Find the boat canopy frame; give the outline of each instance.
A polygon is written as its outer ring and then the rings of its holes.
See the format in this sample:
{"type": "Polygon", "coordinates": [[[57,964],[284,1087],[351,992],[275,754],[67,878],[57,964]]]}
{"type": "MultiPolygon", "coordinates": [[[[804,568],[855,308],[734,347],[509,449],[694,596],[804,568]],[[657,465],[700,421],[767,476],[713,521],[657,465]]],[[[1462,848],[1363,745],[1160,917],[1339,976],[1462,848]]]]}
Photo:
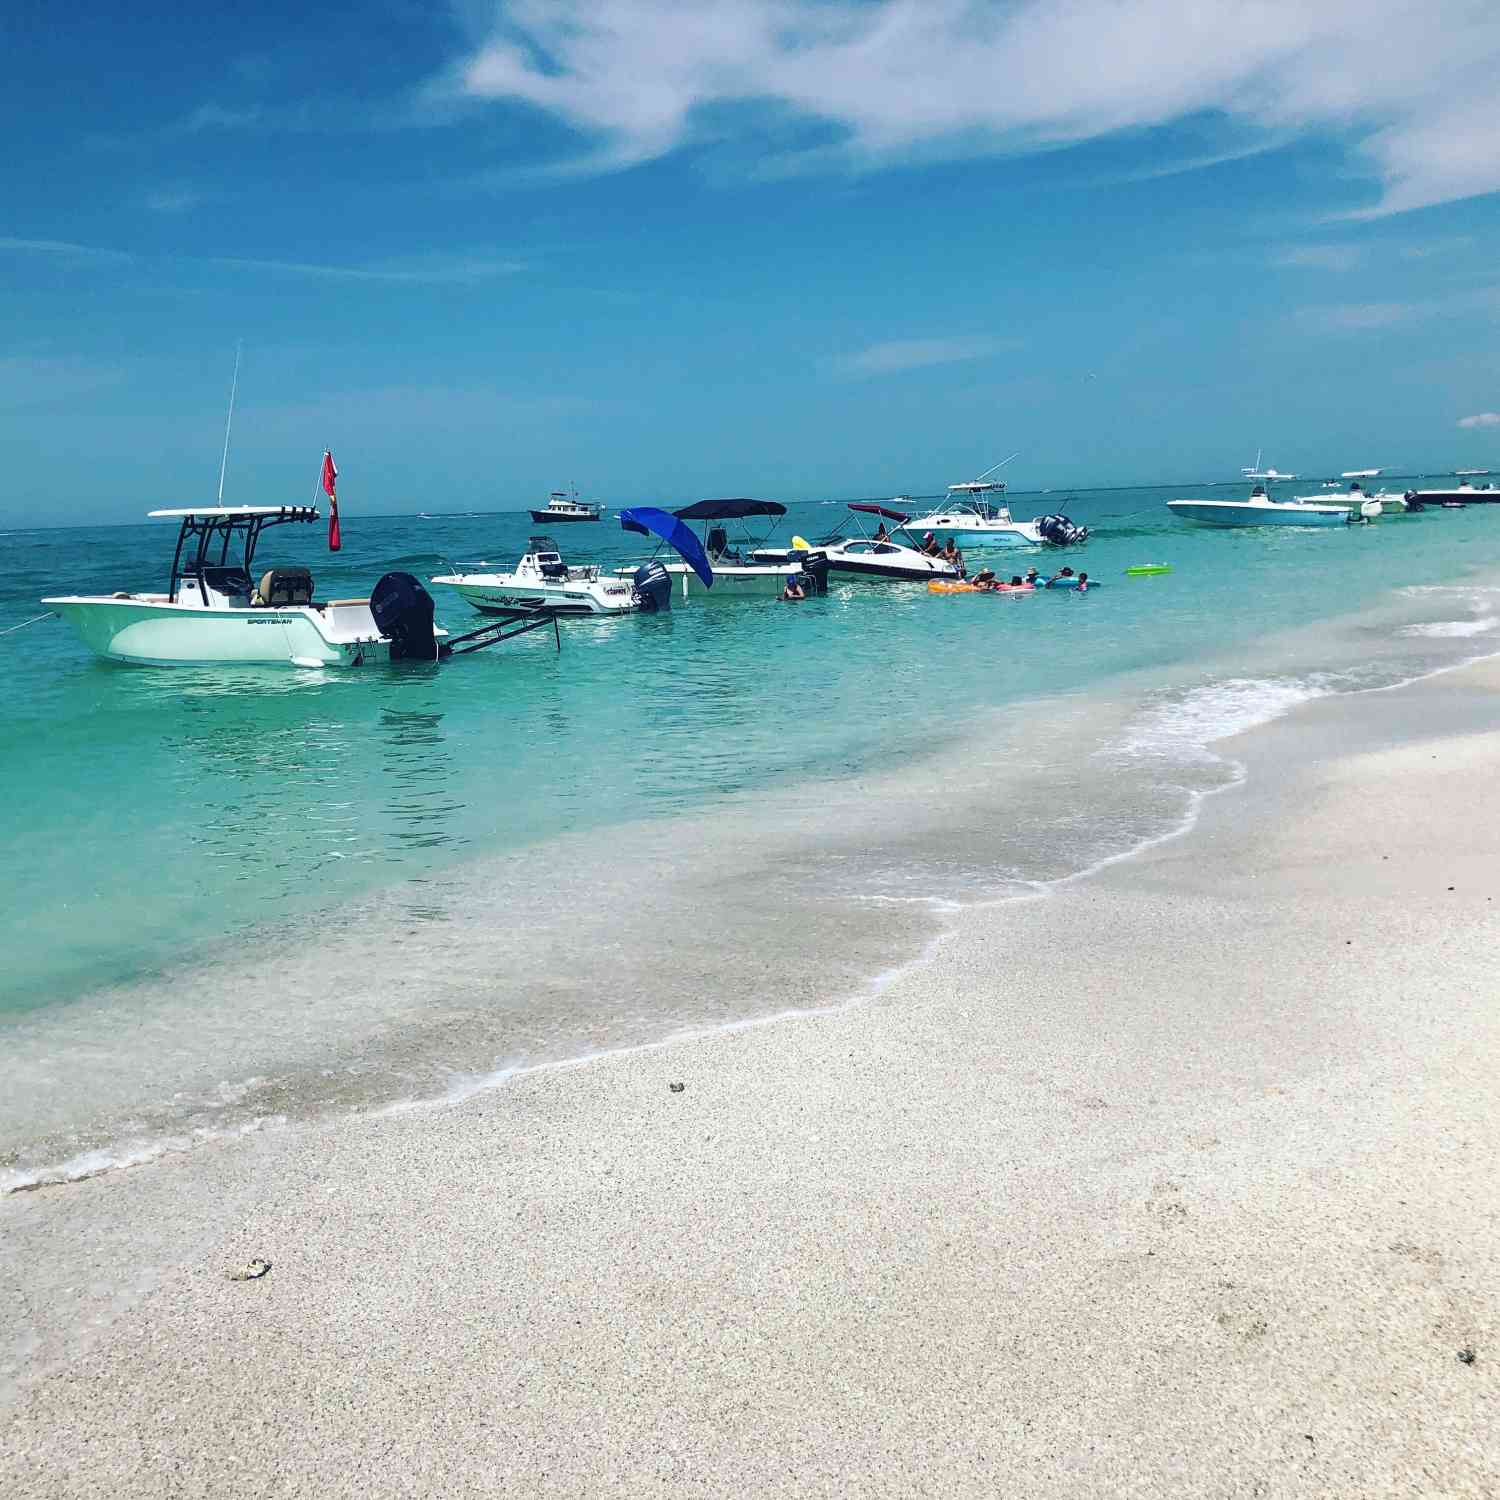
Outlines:
{"type": "Polygon", "coordinates": [[[242,536],[241,566],[249,576],[261,532],[267,527],[291,522],[308,523],[317,521],[321,513],[313,506],[288,506],[239,511],[209,510],[184,512],[174,553],[168,591],[169,601],[177,602],[180,584],[186,577],[195,577],[204,608],[210,607],[203,569],[207,566],[228,567],[229,550],[237,534],[242,536]],[[191,561],[184,567],[183,552],[195,537],[191,561]],[[210,554],[216,542],[218,546],[218,561],[212,561],[210,554]]]}

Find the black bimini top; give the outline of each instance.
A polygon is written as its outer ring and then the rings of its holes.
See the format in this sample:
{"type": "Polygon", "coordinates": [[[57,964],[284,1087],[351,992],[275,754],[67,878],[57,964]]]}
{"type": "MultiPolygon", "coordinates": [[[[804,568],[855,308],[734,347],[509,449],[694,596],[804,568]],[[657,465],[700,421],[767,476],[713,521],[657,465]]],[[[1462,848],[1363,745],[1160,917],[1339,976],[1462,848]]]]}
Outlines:
{"type": "Polygon", "coordinates": [[[852,511],[863,513],[872,514],[904,524],[912,518],[907,514],[895,511],[873,503],[849,503],[848,508],[852,511]]]}
{"type": "Polygon", "coordinates": [[[779,517],[785,514],[787,508],[779,503],[741,498],[704,500],[673,512],[678,519],[686,521],[702,521],[740,519],[757,516],[779,517]]]}

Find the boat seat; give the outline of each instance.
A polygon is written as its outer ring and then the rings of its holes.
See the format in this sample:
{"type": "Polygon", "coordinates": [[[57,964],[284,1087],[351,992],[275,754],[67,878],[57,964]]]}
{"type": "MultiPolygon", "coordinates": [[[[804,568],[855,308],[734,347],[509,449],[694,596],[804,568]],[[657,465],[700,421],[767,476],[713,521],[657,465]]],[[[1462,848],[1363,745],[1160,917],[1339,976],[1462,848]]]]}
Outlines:
{"type": "Polygon", "coordinates": [[[312,604],[314,588],[312,575],[306,567],[293,566],[268,570],[262,577],[256,597],[258,604],[269,607],[286,606],[304,606],[312,604]]]}

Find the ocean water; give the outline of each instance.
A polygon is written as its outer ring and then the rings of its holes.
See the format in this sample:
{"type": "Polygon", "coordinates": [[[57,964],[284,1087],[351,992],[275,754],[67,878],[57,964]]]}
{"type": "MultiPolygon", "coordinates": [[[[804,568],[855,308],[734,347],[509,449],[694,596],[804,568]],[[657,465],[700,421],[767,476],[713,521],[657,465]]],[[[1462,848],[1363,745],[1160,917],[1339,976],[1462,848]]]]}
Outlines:
{"type": "MultiPolygon", "coordinates": [[[[1385,685],[1500,650],[1500,507],[1429,513],[1349,529],[1222,532],[1185,526],[1163,509],[1177,489],[1013,496],[1017,515],[1062,508],[1096,534],[1069,554],[1015,551],[1000,566],[1083,567],[1104,586],[1086,596],[933,597],[922,586],[835,582],[826,599],[689,603],[664,616],[564,622],[560,652],[547,631],[450,663],[311,672],[288,668],[142,669],[97,662],[56,619],[10,632],[0,697],[5,961],[0,977],[0,1185],[75,1177],[202,1139],[320,1113],[440,1097],[523,1068],[854,997],[923,950],[951,905],[1030,894],[1181,828],[1200,798],[1240,774],[1214,743],[1317,695],[1385,685]],[[1171,562],[1167,576],[1128,578],[1128,565],[1171,562]]],[[[427,576],[467,562],[513,563],[532,527],[526,514],[375,518],[349,513],[340,555],[321,551],[321,528],[268,533],[260,561],[307,563],[324,597],[360,593],[393,567],[427,576]]],[[[38,613],[42,594],[160,586],[175,536],[169,525],[0,534],[0,631],[38,613]]],[[[639,555],[640,542],[608,523],[559,529],[568,556],[606,561],[639,555]]],[[[820,536],[841,523],[842,503],[794,506],[776,535],[820,536]]],[[[480,623],[460,600],[433,589],[450,629],[480,623]]]]}

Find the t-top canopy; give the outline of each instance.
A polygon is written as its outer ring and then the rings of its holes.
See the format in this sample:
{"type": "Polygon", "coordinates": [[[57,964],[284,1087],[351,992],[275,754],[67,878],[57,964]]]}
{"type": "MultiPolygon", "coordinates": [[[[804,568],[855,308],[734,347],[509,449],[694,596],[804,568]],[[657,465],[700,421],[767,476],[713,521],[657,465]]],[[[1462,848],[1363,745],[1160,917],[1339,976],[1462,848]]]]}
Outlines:
{"type": "Polygon", "coordinates": [[[757,516],[779,517],[786,513],[786,507],[780,503],[741,498],[704,500],[673,512],[678,519],[689,521],[701,521],[731,519],[740,519],[757,516]]]}
{"type": "Polygon", "coordinates": [[[226,507],[219,506],[205,506],[179,509],[166,509],[154,510],[148,513],[148,518],[185,518],[190,517],[217,520],[236,518],[279,517],[289,521],[315,521],[319,519],[319,512],[315,507],[301,506],[226,507]]]}
{"type": "Polygon", "coordinates": [[[904,525],[911,519],[909,515],[889,509],[877,504],[869,503],[850,503],[848,508],[852,511],[877,515],[904,525]]]}

